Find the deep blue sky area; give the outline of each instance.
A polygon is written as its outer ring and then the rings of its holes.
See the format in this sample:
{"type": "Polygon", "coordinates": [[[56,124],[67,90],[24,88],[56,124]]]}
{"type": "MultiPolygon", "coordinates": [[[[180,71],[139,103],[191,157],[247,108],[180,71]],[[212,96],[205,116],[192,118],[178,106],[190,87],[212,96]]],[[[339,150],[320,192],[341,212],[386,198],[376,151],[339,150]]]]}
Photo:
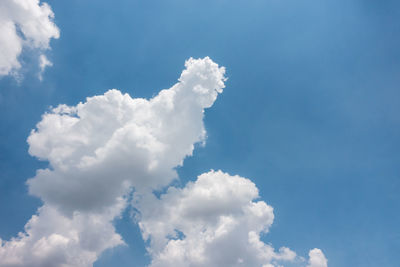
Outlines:
{"type": "MultiPolygon", "coordinates": [[[[197,148],[178,170],[181,185],[212,168],[250,178],[259,187],[261,199],[274,207],[275,222],[264,240],[275,247],[288,246],[303,257],[314,247],[322,249],[331,266],[398,267],[400,262],[400,55],[400,1],[346,0],[171,0],[146,1],[130,0],[113,1],[95,0],[50,0],[50,4],[55,14],[55,21],[61,32],[60,39],[52,41],[48,56],[55,65],[46,70],[42,81],[37,80],[37,58],[23,54],[23,80],[17,81],[11,77],[0,78],[0,238],[8,239],[17,234],[40,205],[41,201],[28,195],[25,181],[47,164],[29,156],[26,138],[48,108],[62,103],[75,105],[89,96],[104,93],[107,89],[116,88],[135,97],[150,97],[176,83],[186,59],[207,56],[227,68],[227,87],[211,109],[205,112],[205,125],[208,132],[207,146],[197,148]]],[[[138,227],[130,220],[129,211],[115,224],[129,246],[105,252],[94,266],[144,266],[149,262],[138,227]]]]}

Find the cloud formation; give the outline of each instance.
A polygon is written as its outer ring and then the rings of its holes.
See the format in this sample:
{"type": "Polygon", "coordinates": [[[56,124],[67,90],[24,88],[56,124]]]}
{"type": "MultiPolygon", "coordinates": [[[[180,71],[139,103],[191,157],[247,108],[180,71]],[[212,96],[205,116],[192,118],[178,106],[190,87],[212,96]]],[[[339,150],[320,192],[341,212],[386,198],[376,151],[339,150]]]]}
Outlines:
{"type": "MultiPolygon", "coordinates": [[[[49,49],[49,43],[51,39],[59,37],[59,30],[53,21],[54,15],[50,7],[47,3],[42,3],[38,0],[2,0],[0,3],[0,77],[6,75],[13,73],[22,67],[19,57],[24,48],[39,50],[39,54],[45,50],[49,49]]],[[[52,64],[47,59],[47,63],[43,61],[44,55],[42,54],[40,66],[52,64]]]]}
{"type": "Polygon", "coordinates": [[[282,261],[294,261],[297,254],[284,246],[276,252],[272,246],[261,241],[260,234],[267,233],[274,219],[273,208],[262,201],[253,201],[259,197],[257,188],[250,180],[237,176],[231,176],[220,171],[210,171],[199,176],[195,182],[190,182],[182,189],[171,187],[158,199],[153,195],[139,196],[136,206],[140,210],[139,224],[145,240],[150,240],[149,252],[152,257],[151,266],[157,267],[180,266],[184,267],[191,266],[273,266],[282,261]]]}
{"type": "Polygon", "coordinates": [[[189,59],[178,83],[168,90],[163,90],[156,96],[149,100],[138,98],[133,98],[114,89],[107,92],[103,95],[87,98],[86,102],[73,107],[61,105],[46,113],[28,138],[30,154],[40,159],[49,161],[51,168],[38,171],[36,176],[28,181],[30,193],[41,198],[47,203],[69,212],[77,210],[85,211],[100,210],[113,204],[133,186],[138,191],[148,188],[157,189],[164,187],[177,177],[175,167],[181,165],[185,157],[192,154],[195,143],[204,141],[206,132],[203,123],[203,110],[211,106],[224,87],[224,70],[208,58],[201,60],[189,59]]]}
{"type": "Polygon", "coordinates": [[[105,249],[124,244],[120,235],[116,233],[112,221],[115,217],[119,215],[124,207],[124,200],[120,204],[107,211],[100,214],[75,212],[70,218],[62,214],[55,208],[46,204],[38,209],[38,214],[33,216],[25,226],[25,231],[9,241],[3,241],[0,239],[1,244],[0,249],[0,266],[16,266],[47,267],[82,267],[91,266],[105,249]]]}
{"type": "Polygon", "coordinates": [[[307,267],[326,267],[328,266],[326,257],[325,256],[321,250],[317,248],[313,248],[315,249],[310,250],[309,255],[309,265],[308,263],[307,267]]]}
{"type": "Polygon", "coordinates": [[[164,187],[177,177],[174,167],[182,164],[184,157],[192,154],[195,143],[205,141],[206,134],[203,123],[204,109],[211,107],[224,86],[224,69],[208,58],[198,60],[190,59],[185,63],[186,68],[182,73],[178,82],[170,89],[162,91],[152,99],[133,98],[114,89],[107,92],[103,95],[91,97],[75,106],[60,105],[46,113],[28,138],[29,154],[49,162],[49,168],[38,170],[36,176],[28,181],[30,193],[42,199],[45,204],[26,225],[25,232],[9,241],[3,241],[0,248],[0,266],[91,266],[101,252],[122,243],[122,239],[115,231],[111,221],[121,213],[125,204],[124,197],[133,186],[138,193],[164,187]]]}
{"type": "MultiPolygon", "coordinates": [[[[282,262],[296,262],[305,266],[291,249],[284,247],[277,250],[260,239],[268,231],[274,219],[273,209],[259,198],[257,186],[248,179],[217,171],[206,172],[182,188],[167,187],[177,176],[175,168],[182,165],[184,158],[192,155],[195,143],[205,142],[206,134],[203,122],[204,110],[211,107],[225,86],[225,70],[207,57],[203,59],[189,59],[177,83],[150,99],[134,98],[115,89],[98,96],[90,97],[75,106],[60,105],[49,110],[28,137],[30,155],[49,162],[49,168],[37,170],[36,176],[28,180],[29,192],[42,199],[44,204],[25,226],[25,231],[8,241],[1,241],[0,252],[0,266],[22,266],[87,267],[92,265],[104,250],[124,244],[122,237],[115,231],[113,220],[119,217],[127,205],[132,205],[139,211],[137,219],[144,239],[149,241],[148,251],[152,258],[151,266],[248,266],[281,266],[282,262]],[[159,198],[154,195],[154,190],[167,190],[159,198]],[[127,197],[134,189],[134,201],[127,203],[127,197]]],[[[326,267],[326,260],[321,251],[315,248],[310,253],[309,267],[326,267]]]]}

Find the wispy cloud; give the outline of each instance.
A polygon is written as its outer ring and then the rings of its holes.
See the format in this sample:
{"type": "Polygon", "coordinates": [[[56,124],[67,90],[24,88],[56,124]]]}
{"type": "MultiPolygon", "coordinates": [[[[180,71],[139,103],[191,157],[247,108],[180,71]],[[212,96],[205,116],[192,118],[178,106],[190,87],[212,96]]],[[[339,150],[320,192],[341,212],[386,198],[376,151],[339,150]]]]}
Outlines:
{"type": "Polygon", "coordinates": [[[47,57],[46,56],[42,54],[39,58],[39,64],[40,70],[38,76],[39,80],[42,80],[43,78],[43,74],[46,68],[53,65],[53,63],[49,61],[47,57]]]}

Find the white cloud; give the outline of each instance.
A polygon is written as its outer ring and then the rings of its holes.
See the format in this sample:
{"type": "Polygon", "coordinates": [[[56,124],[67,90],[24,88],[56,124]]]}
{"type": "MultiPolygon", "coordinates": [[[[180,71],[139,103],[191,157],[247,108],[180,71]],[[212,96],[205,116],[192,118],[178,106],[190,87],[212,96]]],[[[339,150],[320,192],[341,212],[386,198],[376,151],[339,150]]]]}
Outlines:
{"type": "MultiPolygon", "coordinates": [[[[201,174],[195,182],[189,183],[182,189],[171,187],[158,199],[151,191],[155,189],[165,189],[177,176],[175,167],[181,165],[185,157],[190,156],[196,143],[205,141],[206,133],[203,123],[204,109],[211,107],[224,86],[224,69],[208,58],[195,60],[190,58],[185,64],[186,68],[175,85],[149,100],[131,97],[114,89],[102,95],[91,97],[75,106],[60,105],[46,113],[28,138],[29,154],[49,162],[49,167],[37,171],[36,176],[28,180],[29,192],[43,200],[44,204],[25,226],[25,231],[9,241],[1,241],[0,252],[0,266],[22,266],[87,267],[92,265],[104,250],[124,243],[111,222],[121,214],[127,204],[125,197],[134,187],[135,191],[135,206],[140,212],[139,224],[145,240],[150,240],[149,252],[152,257],[152,266],[280,266],[281,262],[298,260],[296,253],[285,247],[276,250],[270,245],[263,242],[260,237],[268,231],[274,219],[273,209],[258,198],[258,189],[250,180],[237,176],[231,176],[220,171],[201,174]]],[[[326,266],[326,259],[315,249],[310,252],[310,267],[326,266]]]]}
{"type": "Polygon", "coordinates": [[[174,167],[181,165],[185,157],[192,154],[195,143],[204,141],[206,136],[203,121],[204,109],[212,106],[224,86],[224,70],[208,58],[198,60],[189,59],[186,63],[178,83],[149,100],[137,98],[133,99],[117,90],[111,90],[102,95],[88,98],[86,102],[73,106],[60,105],[46,113],[28,138],[30,154],[49,162],[49,168],[37,171],[36,176],[28,181],[29,191],[43,200],[45,204],[27,224],[24,233],[9,241],[3,241],[0,250],[0,266],[91,266],[103,250],[122,243],[112,224],[112,220],[120,214],[124,205],[123,197],[133,186],[137,192],[164,187],[177,177],[174,167]]]}
{"type": "Polygon", "coordinates": [[[0,266],[62,267],[91,266],[101,252],[108,248],[123,244],[122,238],[115,231],[112,221],[115,217],[119,215],[124,206],[124,201],[121,200],[119,204],[105,212],[101,214],[84,213],[76,212],[71,217],[67,217],[51,206],[45,205],[40,208],[37,215],[33,216],[26,225],[24,233],[19,233],[18,237],[14,238],[9,241],[2,241],[0,248],[0,266]]]}
{"type": "Polygon", "coordinates": [[[309,267],[328,267],[327,260],[324,254],[320,249],[316,248],[313,249],[309,251],[309,264],[306,266],[309,267]]]}
{"type": "Polygon", "coordinates": [[[37,50],[41,52],[49,48],[50,39],[59,37],[59,30],[53,21],[54,15],[49,5],[38,0],[2,0],[0,3],[0,76],[7,75],[16,71],[22,66],[18,58],[24,48],[28,48],[37,50]]]}
{"type": "Polygon", "coordinates": [[[139,98],[135,99],[114,89],[107,92],[103,95],[88,98],[86,102],[72,107],[60,105],[44,115],[28,139],[30,154],[44,160],[48,160],[51,168],[38,171],[36,176],[28,181],[30,192],[64,211],[85,210],[100,210],[111,205],[132,186],[137,190],[164,187],[177,177],[174,167],[182,164],[184,158],[192,154],[195,143],[205,141],[205,132],[203,121],[203,110],[211,106],[224,86],[224,70],[208,58],[200,60],[189,59],[186,63],[187,69],[183,71],[178,83],[168,90],[163,90],[156,96],[149,100],[139,98]]]}
{"type": "Polygon", "coordinates": [[[53,65],[52,62],[50,62],[46,56],[42,54],[39,58],[39,63],[40,71],[38,75],[39,80],[42,80],[43,78],[43,74],[46,68],[53,65]]]}
{"type": "Polygon", "coordinates": [[[153,259],[151,266],[158,267],[177,266],[247,266],[273,266],[282,261],[294,261],[297,254],[284,246],[276,252],[272,246],[261,241],[260,234],[267,233],[274,219],[273,208],[269,206],[263,201],[255,201],[258,197],[258,189],[250,180],[237,176],[231,176],[220,171],[201,174],[196,181],[188,183],[183,189],[171,187],[159,199],[149,194],[137,196],[135,206],[140,211],[139,224],[145,240],[150,240],[149,252],[153,259]]]}

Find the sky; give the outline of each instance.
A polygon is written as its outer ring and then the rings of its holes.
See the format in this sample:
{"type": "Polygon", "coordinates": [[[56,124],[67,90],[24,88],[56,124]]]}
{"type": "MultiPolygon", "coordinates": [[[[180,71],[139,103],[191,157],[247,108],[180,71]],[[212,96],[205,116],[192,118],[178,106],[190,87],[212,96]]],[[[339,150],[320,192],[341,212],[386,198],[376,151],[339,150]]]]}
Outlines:
{"type": "Polygon", "coordinates": [[[63,1],[7,0],[0,4],[0,198],[0,266],[80,266],[298,266],[302,267],[347,266],[398,266],[400,245],[400,163],[399,85],[400,81],[400,5],[399,1],[343,0],[302,1],[290,0],[241,0],[63,1]]]}

